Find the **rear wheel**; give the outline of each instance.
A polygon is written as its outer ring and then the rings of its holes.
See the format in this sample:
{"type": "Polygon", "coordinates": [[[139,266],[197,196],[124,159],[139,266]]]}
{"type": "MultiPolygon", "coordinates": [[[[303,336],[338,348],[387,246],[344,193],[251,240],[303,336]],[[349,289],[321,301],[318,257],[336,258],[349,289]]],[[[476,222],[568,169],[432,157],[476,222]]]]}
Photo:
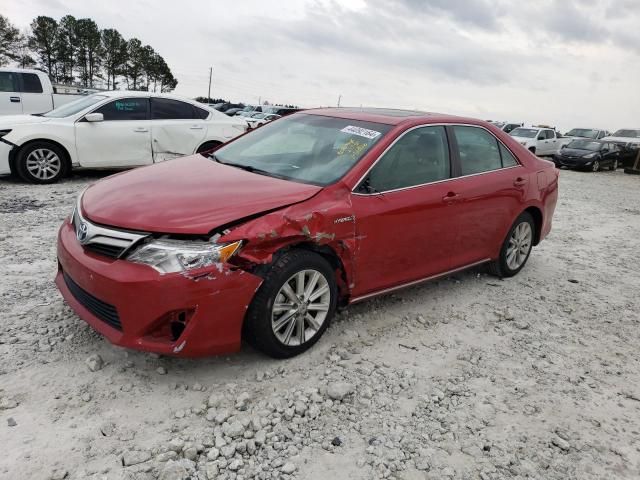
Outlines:
{"type": "Polygon", "coordinates": [[[198,146],[196,153],[203,153],[214,149],[221,145],[223,143],[216,141],[211,141],[203,143],[199,148],[198,146]]]}
{"type": "Polygon", "coordinates": [[[44,184],[55,183],[67,174],[69,170],[69,165],[66,154],[62,148],[53,143],[45,141],[37,141],[31,143],[20,149],[16,161],[17,172],[22,179],[28,182],[40,184],[44,184]]]}
{"type": "Polygon", "coordinates": [[[337,300],[337,288],[334,270],[322,256],[305,250],[292,250],[278,258],[267,273],[247,312],[244,327],[244,338],[254,347],[275,358],[288,358],[302,353],[317,342],[328,326],[336,308],[337,300]]]}
{"type": "Polygon", "coordinates": [[[499,258],[495,261],[488,265],[490,273],[500,277],[510,277],[515,275],[523,268],[527,261],[531,252],[533,246],[535,227],[533,217],[527,212],[523,212],[516,220],[509,231],[501,249],[499,258]]]}

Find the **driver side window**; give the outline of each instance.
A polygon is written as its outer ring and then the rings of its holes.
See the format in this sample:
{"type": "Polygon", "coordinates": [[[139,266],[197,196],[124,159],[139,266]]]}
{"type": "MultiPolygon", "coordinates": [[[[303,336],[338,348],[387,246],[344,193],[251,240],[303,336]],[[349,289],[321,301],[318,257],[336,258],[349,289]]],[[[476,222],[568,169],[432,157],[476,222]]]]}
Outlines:
{"type": "Polygon", "coordinates": [[[450,178],[450,164],[449,151],[445,129],[441,126],[417,128],[408,132],[391,147],[375,165],[368,175],[364,191],[368,185],[370,191],[382,192],[425,184],[450,178]]]}

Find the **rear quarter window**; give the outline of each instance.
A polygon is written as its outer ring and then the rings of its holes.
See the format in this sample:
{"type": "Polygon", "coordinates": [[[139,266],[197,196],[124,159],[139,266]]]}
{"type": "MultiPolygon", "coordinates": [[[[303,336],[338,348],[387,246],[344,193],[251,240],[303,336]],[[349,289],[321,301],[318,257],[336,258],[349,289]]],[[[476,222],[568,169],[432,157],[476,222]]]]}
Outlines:
{"type": "Polygon", "coordinates": [[[43,88],[40,79],[37,74],[29,73],[21,73],[23,85],[22,91],[25,93],[43,93],[43,88]]]}

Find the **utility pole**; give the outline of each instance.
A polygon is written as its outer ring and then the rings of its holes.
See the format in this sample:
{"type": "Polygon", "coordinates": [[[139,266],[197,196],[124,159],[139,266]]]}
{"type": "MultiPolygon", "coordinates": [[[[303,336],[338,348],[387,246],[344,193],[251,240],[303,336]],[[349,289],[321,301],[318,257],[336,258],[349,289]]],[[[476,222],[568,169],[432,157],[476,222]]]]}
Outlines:
{"type": "Polygon", "coordinates": [[[337,107],[340,107],[341,97],[343,95],[339,94],[337,105],[337,107]]]}
{"type": "Polygon", "coordinates": [[[210,95],[211,88],[212,72],[212,67],[210,67],[209,84],[208,90],[207,103],[210,103],[211,98],[210,95]]]}

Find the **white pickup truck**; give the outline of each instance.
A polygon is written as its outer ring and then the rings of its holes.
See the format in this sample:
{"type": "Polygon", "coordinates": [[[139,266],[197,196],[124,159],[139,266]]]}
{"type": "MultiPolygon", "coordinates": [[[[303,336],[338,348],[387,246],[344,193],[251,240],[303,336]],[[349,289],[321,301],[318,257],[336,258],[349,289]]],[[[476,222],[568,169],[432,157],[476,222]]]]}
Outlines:
{"type": "Polygon", "coordinates": [[[46,73],[37,70],[14,68],[0,68],[0,115],[37,114],[46,112],[79,98],[77,94],[57,94],[46,73]]]}
{"type": "Polygon", "coordinates": [[[574,138],[566,137],[562,137],[558,132],[551,128],[543,127],[518,127],[511,131],[510,135],[517,141],[533,153],[539,156],[548,156],[556,154],[564,145],[569,143],[574,138]]]}

